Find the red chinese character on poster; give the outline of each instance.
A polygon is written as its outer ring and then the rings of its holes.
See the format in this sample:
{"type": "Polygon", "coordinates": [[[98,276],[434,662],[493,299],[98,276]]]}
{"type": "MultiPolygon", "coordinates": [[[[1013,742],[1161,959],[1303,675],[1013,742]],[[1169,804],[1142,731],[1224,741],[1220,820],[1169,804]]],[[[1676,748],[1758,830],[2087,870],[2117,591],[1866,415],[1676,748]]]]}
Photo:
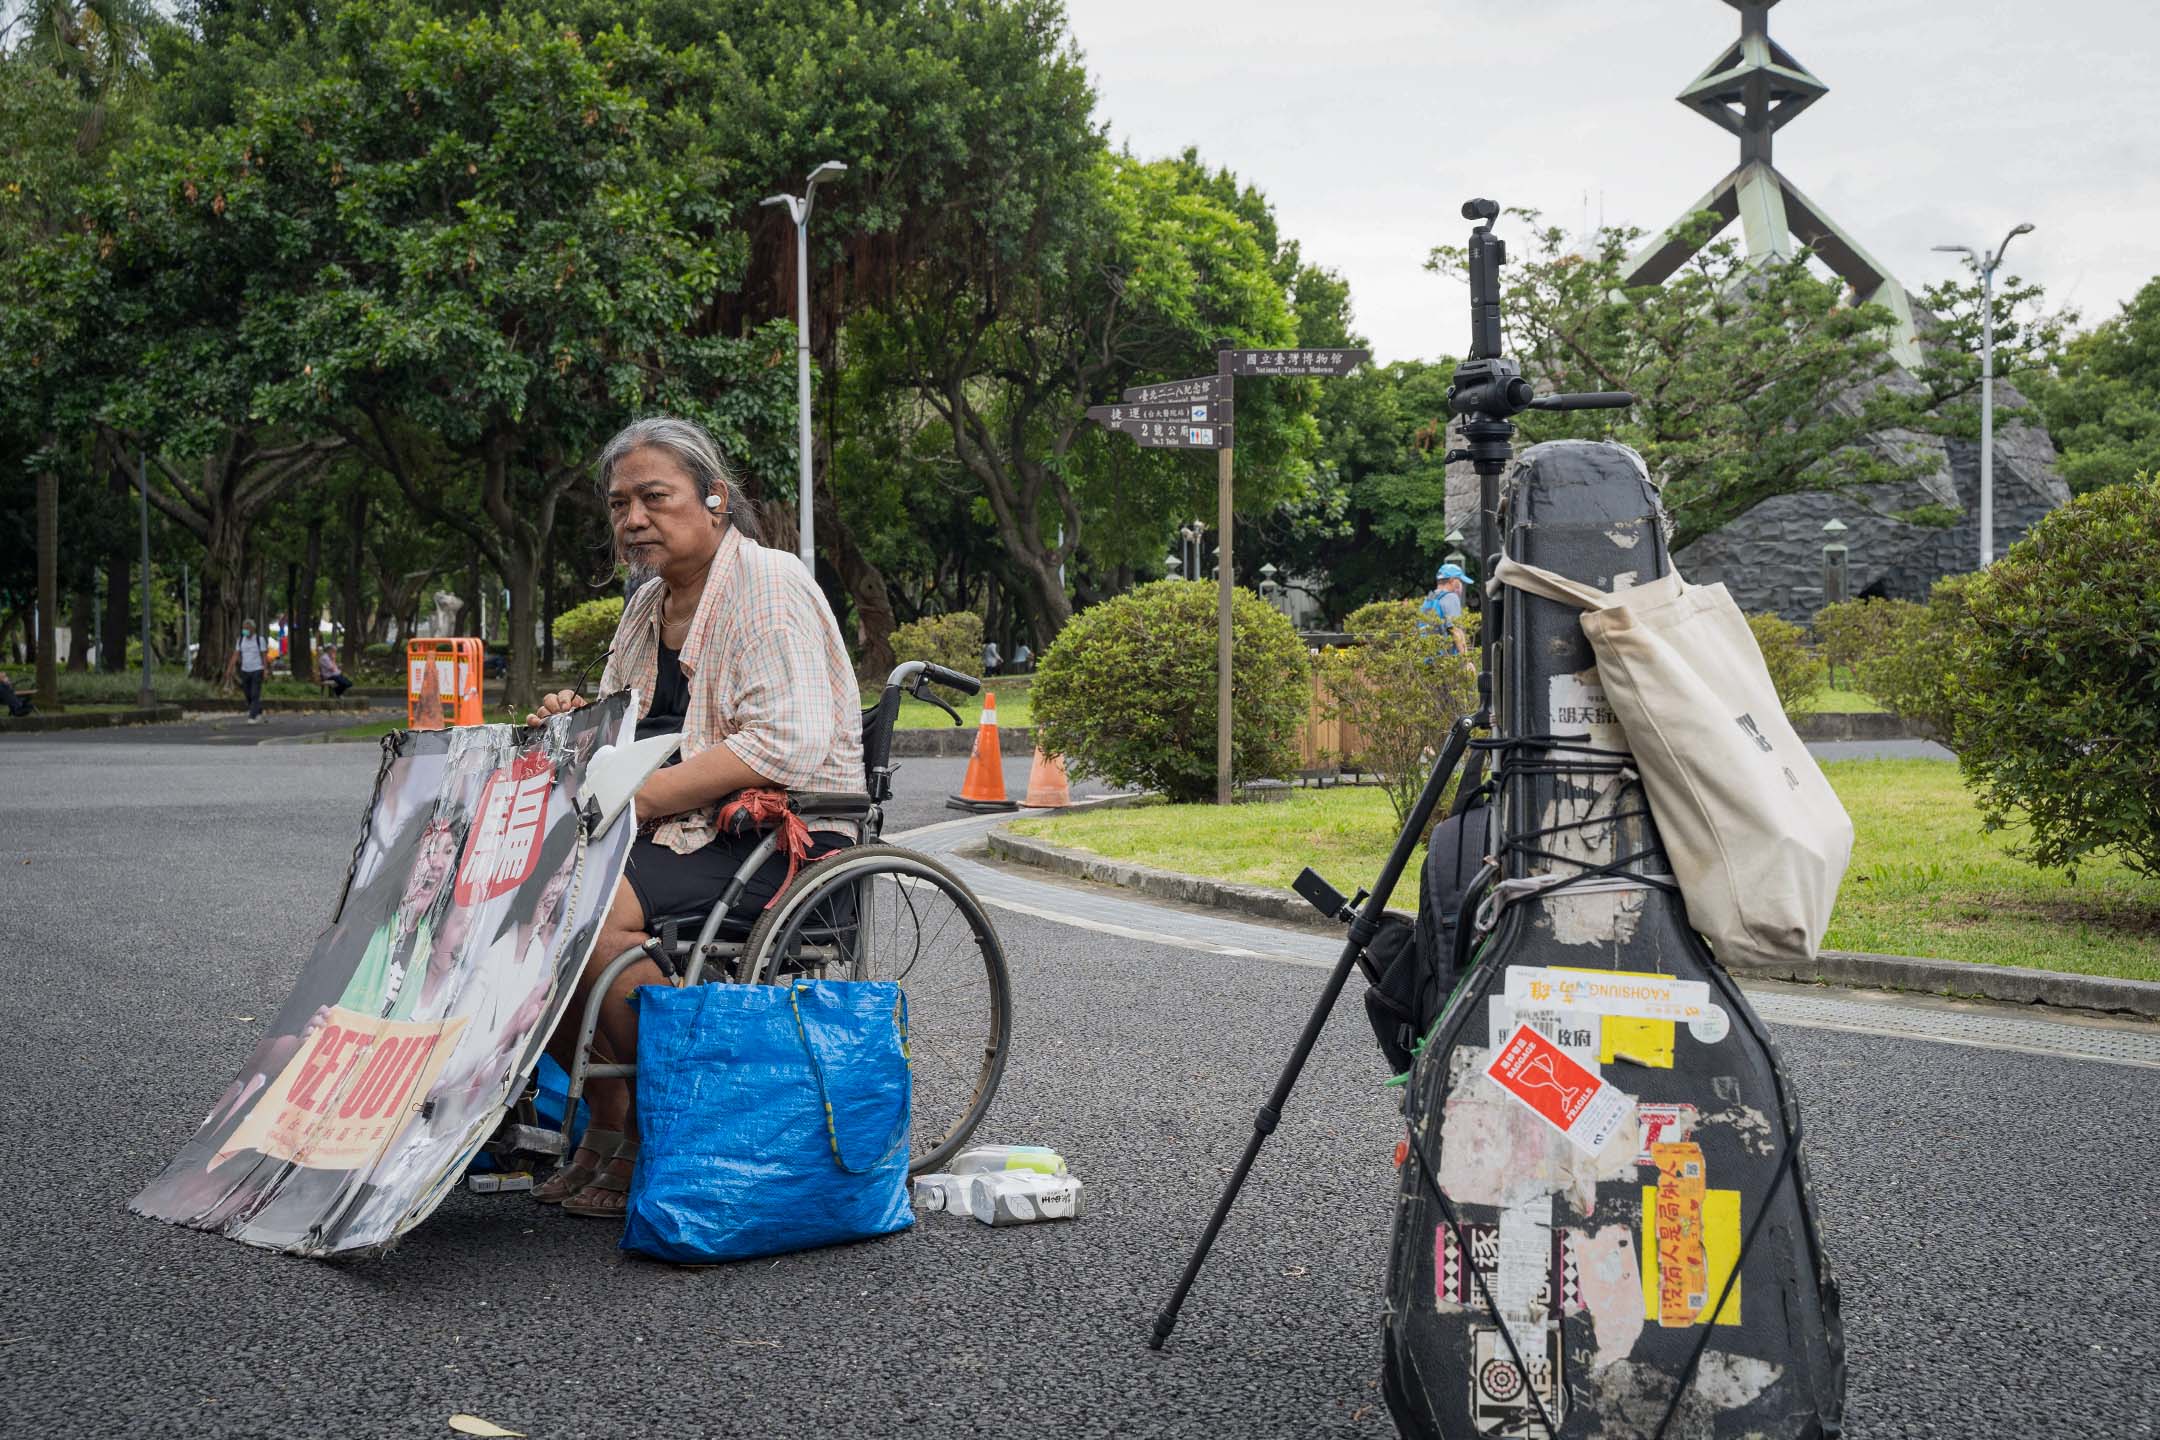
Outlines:
{"type": "Polygon", "coordinates": [[[517,888],[535,869],[553,779],[552,768],[545,754],[522,755],[490,777],[481,799],[457,878],[455,900],[461,906],[471,906],[517,888]]]}

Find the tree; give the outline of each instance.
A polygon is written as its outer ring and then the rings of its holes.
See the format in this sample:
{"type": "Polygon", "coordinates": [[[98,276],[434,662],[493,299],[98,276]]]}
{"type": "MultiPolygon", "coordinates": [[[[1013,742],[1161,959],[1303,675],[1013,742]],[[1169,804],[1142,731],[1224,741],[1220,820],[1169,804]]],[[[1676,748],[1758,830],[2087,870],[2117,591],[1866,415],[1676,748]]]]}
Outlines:
{"type": "MultiPolygon", "coordinates": [[[[9,307],[20,312],[20,322],[0,329],[14,404],[0,403],[0,453],[10,465],[33,468],[38,607],[37,698],[49,711],[61,708],[54,657],[59,577],[59,467],[65,442],[87,438],[80,426],[63,434],[53,423],[65,406],[72,368],[54,342],[68,337],[72,319],[45,313],[25,283],[50,270],[43,250],[60,238],[102,153],[125,127],[120,123],[147,80],[146,40],[159,23],[155,13],[131,0],[30,0],[0,31],[0,153],[8,179],[0,191],[0,252],[28,264],[0,277],[9,295],[33,297],[33,302],[9,307]]],[[[69,241],[74,264],[80,273],[80,247],[69,241]]]]}
{"type": "Polygon", "coordinates": [[[2038,865],[2075,870],[2086,857],[2110,852],[2141,875],[2160,875],[2160,630],[2160,479],[2145,474],[2086,494],[2044,517],[1993,566],[1972,579],[1952,670],[1959,699],[1955,731],[1960,764],[1991,830],[2015,824],[2025,829],[2024,853],[2038,865]]]}
{"type": "Polygon", "coordinates": [[[633,416],[662,409],[701,420],[756,473],[783,474],[791,456],[780,442],[792,413],[785,330],[768,325],[737,336],[716,329],[713,298],[731,288],[744,260],[739,238],[719,230],[721,185],[692,117],[648,105],[629,80],[662,89],[670,73],[696,83],[697,53],[673,54],[616,30],[587,41],[538,18],[482,17],[451,26],[414,7],[362,0],[339,14],[332,64],[320,78],[258,95],[224,143],[237,146],[264,211],[313,219],[314,270],[290,303],[287,364],[259,396],[274,413],[332,429],[395,479],[408,504],[473,544],[510,590],[510,657],[505,696],[514,709],[532,699],[539,562],[559,505],[608,434],[633,416]]]}
{"type": "Polygon", "coordinates": [[[2160,277],[2148,282],[2115,316],[2065,344],[2055,375],[2032,386],[2061,456],[2061,470],[2073,493],[2084,494],[2105,486],[2129,482],[2141,472],[2160,473],[2160,277]]]}
{"type": "MultiPolygon", "coordinates": [[[[1842,283],[1816,276],[1804,262],[1754,264],[1735,238],[1713,241],[1661,286],[1625,287],[1622,266],[1640,232],[1604,228],[1574,249],[1557,227],[1538,227],[1524,259],[1501,273],[1511,350],[1541,390],[1627,390],[1639,398],[1631,410],[1525,414],[1519,418],[1523,443],[1571,435],[1610,437],[1635,446],[1662,485],[1675,551],[1776,495],[1800,491],[1856,492],[1868,486],[1915,477],[1926,462],[1868,442],[1887,431],[1941,429],[1936,408],[1977,384],[1977,363],[1965,363],[1967,330],[1977,337],[1977,318],[1956,310],[1957,286],[1935,297],[1953,312],[1939,332],[1944,357],[1915,380],[1896,380],[1887,309],[1849,304],[1842,283]]],[[[1462,276],[1467,255],[1457,246],[1434,249],[1427,268],[1462,276]]],[[[2003,332],[2004,353],[2017,353],[2021,331],[2003,332]]],[[[2008,316],[2022,303],[2006,292],[1997,298],[2008,316]]]]}
{"type": "MultiPolygon", "coordinates": [[[[1175,517],[1196,513],[1213,488],[1207,468],[1176,452],[1115,453],[1133,442],[1086,422],[1084,411],[1138,382],[1212,371],[1215,340],[1287,345],[1295,336],[1284,280],[1274,269],[1269,236],[1243,211],[1265,203],[1224,174],[1209,174],[1192,155],[1158,163],[1100,153],[1066,177],[1038,179],[1022,203],[1033,208],[1041,236],[1006,253],[987,241],[965,245],[912,278],[885,326],[865,332],[872,364],[918,388],[949,436],[953,452],[987,499],[999,539],[1046,643],[1074,609],[1061,573],[1088,533],[1083,499],[1114,481],[1127,495],[1153,497],[1156,523],[1124,526],[1095,546],[1109,558],[1152,559],[1175,517]]],[[[1302,458],[1312,443],[1312,381],[1247,386],[1236,410],[1240,499],[1249,510],[1269,509],[1303,473],[1302,458]]]]}
{"type": "Polygon", "coordinates": [[[1316,598],[1327,615],[1339,619],[1370,603],[1412,595],[1430,585],[1435,567],[1449,552],[1442,425],[1454,361],[1397,361],[1325,383],[1316,415],[1322,442],[1312,493],[1266,517],[1257,531],[1254,559],[1274,562],[1294,587],[1307,575],[1323,582],[1316,598]]]}

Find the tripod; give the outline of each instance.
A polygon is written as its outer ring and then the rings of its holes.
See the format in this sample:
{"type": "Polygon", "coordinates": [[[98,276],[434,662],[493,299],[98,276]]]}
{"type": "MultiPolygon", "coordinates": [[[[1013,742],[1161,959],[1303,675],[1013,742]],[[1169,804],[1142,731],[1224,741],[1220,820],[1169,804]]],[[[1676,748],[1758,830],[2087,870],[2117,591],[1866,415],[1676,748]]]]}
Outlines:
{"type": "MultiPolygon", "coordinates": [[[[1256,1114],[1252,1134],[1174,1290],[1155,1319],[1148,1346],[1159,1350],[1167,1339],[1260,1150],[1277,1127],[1282,1112],[1353,970],[1361,968],[1370,983],[1380,978],[1366,950],[1377,933],[1388,902],[1467,749],[1473,730],[1492,729],[1493,678],[1502,596],[1489,590],[1481,633],[1478,712],[1457,718],[1371,890],[1348,900],[1308,867],[1293,886],[1323,913],[1348,924],[1344,947],[1269,1097],[1256,1114]]],[[[1491,576],[1500,558],[1499,480],[1513,456],[1514,416],[1525,410],[1553,411],[1631,406],[1635,397],[1627,392],[1597,392],[1538,396],[1517,365],[1503,356],[1499,268],[1506,263],[1504,242],[1492,232],[1500,207],[1489,199],[1472,199],[1462,207],[1463,217],[1477,221],[1468,244],[1473,338],[1468,358],[1457,366],[1447,398],[1468,448],[1448,451],[1445,461],[1469,460],[1479,478],[1481,584],[1491,576]]]]}

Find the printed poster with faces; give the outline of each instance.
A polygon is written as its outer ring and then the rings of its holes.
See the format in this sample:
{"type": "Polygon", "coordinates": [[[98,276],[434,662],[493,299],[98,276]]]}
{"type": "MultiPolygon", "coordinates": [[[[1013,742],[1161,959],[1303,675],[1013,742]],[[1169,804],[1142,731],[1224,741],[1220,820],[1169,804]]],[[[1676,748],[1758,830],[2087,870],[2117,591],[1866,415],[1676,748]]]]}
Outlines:
{"type": "Polygon", "coordinates": [[[396,735],[378,779],[341,898],[276,1019],[176,1158],[131,1204],[137,1213],[290,1252],[322,1256],[381,1247],[419,1222],[458,1180],[523,1086],[588,957],[626,861],[635,826],[617,823],[597,839],[586,836],[575,804],[587,764],[600,747],[633,739],[631,697],[621,695],[553,719],[539,730],[495,724],[396,735]]]}

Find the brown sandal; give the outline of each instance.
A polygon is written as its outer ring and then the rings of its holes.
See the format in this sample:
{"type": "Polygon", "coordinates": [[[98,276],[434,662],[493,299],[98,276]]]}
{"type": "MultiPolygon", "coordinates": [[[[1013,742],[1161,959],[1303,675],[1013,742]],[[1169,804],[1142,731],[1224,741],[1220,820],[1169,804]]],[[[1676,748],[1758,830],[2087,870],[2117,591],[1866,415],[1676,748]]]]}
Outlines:
{"type": "Polygon", "coordinates": [[[561,1204],[582,1191],[600,1175],[626,1138],[621,1132],[588,1128],[584,1133],[577,1148],[596,1156],[596,1163],[588,1166],[577,1162],[574,1151],[570,1161],[559,1168],[530,1192],[534,1200],[543,1204],[561,1204]]]}
{"type": "Polygon", "coordinates": [[[589,1184],[561,1204],[563,1213],[589,1218],[624,1219],[627,1207],[627,1194],[638,1147],[637,1139],[626,1139],[589,1184]]]}

